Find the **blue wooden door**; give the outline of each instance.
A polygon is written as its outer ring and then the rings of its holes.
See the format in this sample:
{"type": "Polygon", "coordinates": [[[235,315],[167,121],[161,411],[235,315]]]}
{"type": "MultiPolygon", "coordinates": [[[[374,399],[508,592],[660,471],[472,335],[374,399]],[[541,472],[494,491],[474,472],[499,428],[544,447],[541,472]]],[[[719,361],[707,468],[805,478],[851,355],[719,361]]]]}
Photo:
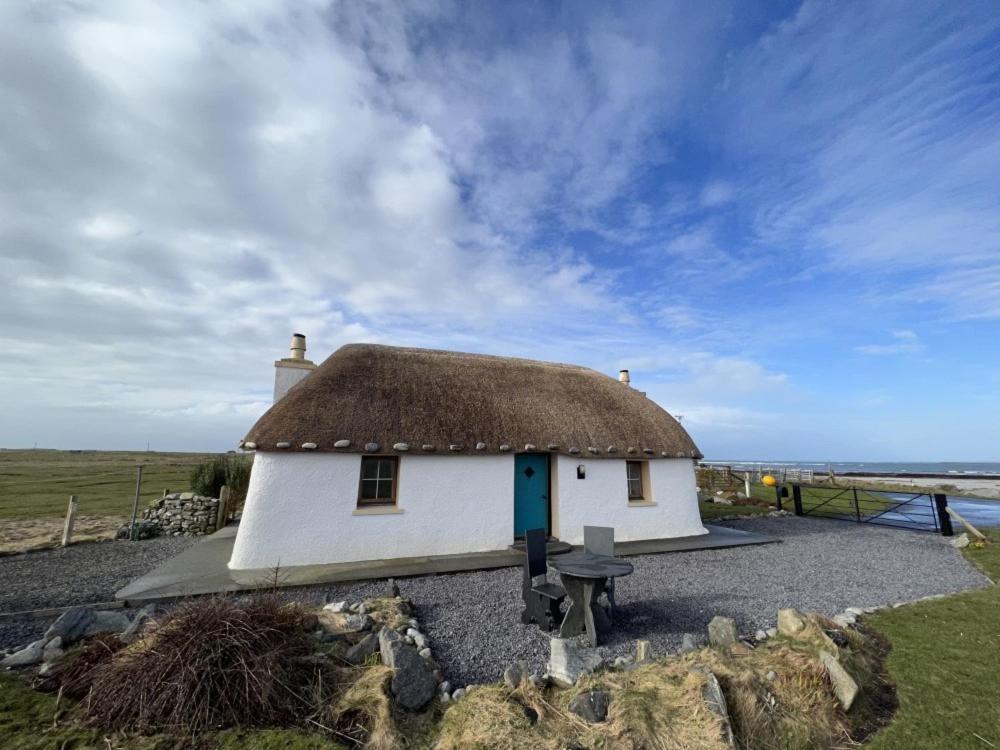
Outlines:
{"type": "Polygon", "coordinates": [[[514,513],[514,537],[522,537],[527,529],[542,528],[549,532],[549,454],[516,454],[515,458],[514,513]]]}

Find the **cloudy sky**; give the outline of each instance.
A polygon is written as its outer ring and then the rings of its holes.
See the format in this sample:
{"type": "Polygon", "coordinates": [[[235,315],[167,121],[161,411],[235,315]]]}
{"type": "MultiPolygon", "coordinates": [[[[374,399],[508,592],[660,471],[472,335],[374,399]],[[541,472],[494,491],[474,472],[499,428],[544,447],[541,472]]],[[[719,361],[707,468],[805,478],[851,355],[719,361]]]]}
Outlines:
{"type": "Polygon", "coordinates": [[[270,401],[274,359],[285,355],[292,330],[308,334],[310,356],[320,360],[344,342],[375,341],[576,362],[610,373],[628,366],[636,386],[679,415],[709,458],[852,460],[1000,460],[1000,19],[995,2],[813,2],[493,3],[407,2],[74,2],[0,4],[0,446],[213,450],[232,448],[270,401]]]}

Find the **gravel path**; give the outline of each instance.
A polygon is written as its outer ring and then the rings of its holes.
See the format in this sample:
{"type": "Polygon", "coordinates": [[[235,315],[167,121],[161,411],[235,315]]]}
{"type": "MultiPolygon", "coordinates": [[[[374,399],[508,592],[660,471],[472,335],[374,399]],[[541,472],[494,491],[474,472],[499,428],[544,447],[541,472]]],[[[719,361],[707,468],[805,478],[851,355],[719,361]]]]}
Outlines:
{"type": "MultiPolygon", "coordinates": [[[[77,544],[66,548],[34,552],[0,558],[0,612],[11,612],[114,600],[114,591],[195,543],[196,539],[171,537],[138,542],[114,541],[77,544]]],[[[40,635],[49,624],[49,620],[19,620],[0,623],[0,649],[21,645],[40,635]]]]}
{"type": "MultiPolygon", "coordinates": [[[[656,653],[677,649],[686,631],[702,636],[709,620],[717,613],[735,618],[742,634],[774,625],[777,609],[788,606],[834,615],[848,606],[877,606],[990,585],[988,581],[940,536],[823,520],[788,517],[730,521],[725,525],[780,537],[780,544],[632,557],[635,574],[618,580],[616,596],[619,611],[615,631],[601,647],[607,656],[630,653],[638,637],[650,640],[656,653]]],[[[517,568],[399,579],[400,590],[416,604],[417,614],[448,679],[456,686],[499,679],[505,666],[519,658],[541,670],[549,657],[547,636],[539,628],[519,623],[521,571],[517,568]]],[[[63,550],[0,559],[0,612],[112,599],[114,590],[190,545],[192,540],[164,539],[138,543],[116,542],[82,545],[63,550]]],[[[289,589],[289,598],[321,602],[383,595],[384,581],[289,589]]],[[[47,620],[0,625],[0,648],[24,644],[46,628],[47,620]]]]}
{"type": "MultiPolygon", "coordinates": [[[[789,517],[731,521],[724,525],[781,537],[780,544],[632,557],[636,572],[616,583],[618,615],[614,632],[601,648],[608,656],[631,653],[637,638],[650,640],[655,653],[678,649],[684,633],[704,634],[709,619],[718,614],[734,617],[743,635],[774,625],[778,608],[789,606],[834,615],[849,606],[877,606],[985,586],[990,582],[940,536],[822,520],[789,517]]],[[[520,624],[520,569],[499,570],[399,579],[400,592],[414,601],[421,624],[448,679],[456,686],[499,679],[505,666],[521,658],[540,670],[548,659],[548,638],[539,628],[520,624]]],[[[298,598],[335,601],[383,594],[384,583],[355,584],[299,589],[298,598]]]]}

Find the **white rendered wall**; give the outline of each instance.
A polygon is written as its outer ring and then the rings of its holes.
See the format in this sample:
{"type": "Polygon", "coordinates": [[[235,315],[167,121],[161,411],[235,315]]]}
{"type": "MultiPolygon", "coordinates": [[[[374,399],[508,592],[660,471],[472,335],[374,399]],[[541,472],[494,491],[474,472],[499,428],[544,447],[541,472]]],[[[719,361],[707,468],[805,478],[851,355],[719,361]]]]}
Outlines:
{"type": "Polygon", "coordinates": [[[379,515],[356,515],[361,455],[258,452],[255,457],[246,502],[229,566],[237,571],[291,566],[506,549],[512,543],[514,456],[400,456],[397,507],[402,512],[379,515]]]}
{"type": "Polygon", "coordinates": [[[559,508],[552,513],[558,524],[552,534],[571,544],[583,544],[583,525],[614,527],[616,542],[708,534],[702,524],[698,505],[694,462],[690,459],[656,459],[648,461],[650,485],[645,494],[651,495],[652,504],[628,504],[625,459],[588,459],[561,455],[553,458],[554,496],[559,508]],[[577,468],[585,465],[586,479],[577,479],[577,468]]]}

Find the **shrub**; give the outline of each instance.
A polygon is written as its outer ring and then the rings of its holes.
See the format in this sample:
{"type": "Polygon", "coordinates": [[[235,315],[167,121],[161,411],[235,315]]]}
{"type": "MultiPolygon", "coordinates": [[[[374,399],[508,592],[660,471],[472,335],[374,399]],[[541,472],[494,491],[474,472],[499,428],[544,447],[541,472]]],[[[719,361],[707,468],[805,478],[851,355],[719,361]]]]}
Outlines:
{"type": "Polygon", "coordinates": [[[327,705],[334,683],[330,662],[314,654],[314,642],[304,628],[305,611],[296,604],[286,604],[274,594],[239,600],[229,597],[202,598],[180,604],[147,636],[86,673],[73,692],[86,691],[87,697],[78,705],[88,722],[108,730],[140,731],[165,730],[195,733],[209,729],[233,727],[265,727],[300,725],[327,705]]]}
{"type": "Polygon", "coordinates": [[[242,501],[246,494],[253,459],[247,456],[223,454],[215,456],[195,466],[191,475],[191,490],[197,494],[215,498],[219,497],[222,486],[228,486],[233,499],[238,502],[242,501]]]}

